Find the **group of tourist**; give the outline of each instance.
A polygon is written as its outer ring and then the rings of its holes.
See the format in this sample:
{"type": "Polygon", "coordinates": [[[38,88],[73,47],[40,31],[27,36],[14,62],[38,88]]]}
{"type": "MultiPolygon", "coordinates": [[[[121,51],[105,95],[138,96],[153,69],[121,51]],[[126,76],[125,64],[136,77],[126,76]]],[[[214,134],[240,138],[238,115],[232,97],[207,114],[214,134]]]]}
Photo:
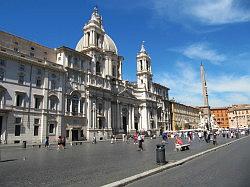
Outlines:
{"type": "MultiPolygon", "coordinates": [[[[133,135],[133,136],[128,135],[130,134],[122,134],[122,141],[124,142],[128,142],[130,137],[134,138],[133,139],[134,144],[138,144],[139,151],[143,151],[143,147],[144,137],[143,133],[139,132],[136,131],[133,135]]],[[[111,143],[112,145],[115,141],[116,143],[117,138],[116,135],[112,134],[111,137],[111,143]]]]}
{"type": "MultiPolygon", "coordinates": [[[[61,136],[59,136],[57,142],[58,142],[57,145],[58,145],[57,147],[58,151],[60,149],[65,149],[66,143],[66,138],[61,136]]],[[[46,137],[44,141],[44,144],[45,148],[49,148],[50,144],[49,141],[49,137],[46,137]]]]}

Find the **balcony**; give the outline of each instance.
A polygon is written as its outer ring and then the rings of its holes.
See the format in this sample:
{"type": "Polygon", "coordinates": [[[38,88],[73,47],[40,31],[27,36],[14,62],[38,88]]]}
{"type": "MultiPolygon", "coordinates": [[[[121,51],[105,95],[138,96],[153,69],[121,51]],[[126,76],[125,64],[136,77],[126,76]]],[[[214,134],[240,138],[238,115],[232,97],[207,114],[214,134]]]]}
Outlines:
{"type": "Polygon", "coordinates": [[[110,80],[104,78],[96,75],[88,74],[87,77],[87,85],[90,86],[101,88],[109,90],[111,89],[110,80]]]}

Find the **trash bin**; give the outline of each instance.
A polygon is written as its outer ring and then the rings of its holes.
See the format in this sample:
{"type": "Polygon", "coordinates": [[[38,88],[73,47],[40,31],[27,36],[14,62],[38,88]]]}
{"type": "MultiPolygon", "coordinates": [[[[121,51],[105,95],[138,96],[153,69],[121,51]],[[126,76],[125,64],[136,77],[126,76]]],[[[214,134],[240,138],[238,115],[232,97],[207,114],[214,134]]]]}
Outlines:
{"type": "Polygon", "coordinates": [[[236,135],[236,139],[239,139],[239,132],[236,132],[235,135],[236,135]]]}
{"type": "Polygon", "coordinates": [[[26,143],[28,142],[24,141],[23,140],[22,147],[22,148],[26,148],[26,143]]]}
{"type": "Polygon", "coordinates": [[[157,148],[156,149],[156,160],[157,164],[166,164],[167,163],[165,157],[165,145],[161,144],[156,145],[157,148]]]}

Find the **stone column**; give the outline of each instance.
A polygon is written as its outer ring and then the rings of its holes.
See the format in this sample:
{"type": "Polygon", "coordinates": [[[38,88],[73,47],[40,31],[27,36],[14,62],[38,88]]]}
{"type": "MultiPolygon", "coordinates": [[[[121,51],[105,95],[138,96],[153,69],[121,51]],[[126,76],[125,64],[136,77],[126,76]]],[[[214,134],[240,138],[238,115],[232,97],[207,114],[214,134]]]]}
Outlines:
{"type": "Polygon", "coordinates": [[[118,100],[117,103],[117,124],[115,125],[115,129],[116,128],[120,129],[120,119],[121,121],[120,116],[120,104],[118,100]]]}
{"type": "Polygon", "coordinates": [[[111,101],[108,101],[108,129],[111,129],[111,101]]]}
{"type": "Polygon", "coordinates": [[[72,98],[70,101],[70,115],[72,115],[72,98]]]}
{"type": "Polygon", "coordinates": [[[80,110],[81,104],[80,106],[81,101],[80,103],[81,97],[78,101],[78,114],[80,114],[80,110]]]}
{"type": "Polygon", "coordinates": [[[122,131],[123,127],[123,118],[122,109],[122,105],[120,105],[120,128],[122,131]]]}
{"type": "Polygon", "coordinates": [[[72,128],[70,128],[69,131],[69,141],[72,141],[72,128]]]}
{"type": "Polygon", "coordinates": [[[87,105],[87,109],[86,107],[87,113],[87,126],[88,124],[87,128],[92,128],[92,112],[91,101],[89,97],[86,99],[87,105]]]}
{"type": "Polygon", "coordinates": [[[132,120],[131,118],[132,127],[130,127],[134,130],[135,129],[135,125],[134,118],[135,117],[134,114],[134,106],[132,104],[131,111],[132,109],[131,116],[132,120]]]}
{"type": "Polygon", "coordinates": [[[132,119],[131,114],[132,116],[131,107],[132,106],[128,105],[128,116],[129,114],[128,118],[129,116],[128,120],[127,131],[129,132],[132,128],[132,119]]]}

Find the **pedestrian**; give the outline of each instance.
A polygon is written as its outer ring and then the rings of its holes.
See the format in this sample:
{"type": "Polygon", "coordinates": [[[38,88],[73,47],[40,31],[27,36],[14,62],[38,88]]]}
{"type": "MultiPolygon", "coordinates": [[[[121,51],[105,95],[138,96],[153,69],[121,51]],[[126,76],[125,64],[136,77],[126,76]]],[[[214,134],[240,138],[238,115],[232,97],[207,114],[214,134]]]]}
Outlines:
{"type": "Polygon", "coordinates": [[[162,135],[162,139],[163,139],[162,143],[167,143],[168,137],[167,136],[167,132],[163,132],[162,135]]]}
{"type": "Polygon", "coordinates": [[[60,135],[58,138],[58,151],[62,146],[62,137],[60,135]]]}
{"type": "Polygon", "coordinates": [[[115,143],[114,142],[114,135],[112,133],[111,138],[111,144],[115,143]]]}
{"type": "Polygon", "coordinates": [[[123,142],[125,142],[125,136],[126,136],[123,132],[122,137],[123,142]]]}
{"type": "Polygon", "coordinates": [[[233,137],[234,139],[234,134],[232,130],[230,135],[232,139],[233,137]]]}
{"type": "Polygon", "coordinates": [[[216,130],[213,134],[213,145],[217,145],[217,135],[216,130]]]}
{"type": "Polygon", "coordinates": [[[65,149],[66,143],[66,138],[64,137],[62,137],[62,148],[65,149]]]}
{"type": "Polygon", "coordinates": [[[134,142],[134,144],[137,144],[138,139],[138,135],[136,131],[133,136],[134,142]]]}
{"type": "Polygon", "coordinates": [[[49,138],[48,136],[45,138],[45,142],[44,143],[46,148],[49,148],[49,138]]]}
{"type": "Polygon", "coordinates": [[[126,143],[129,143],[130,134],[128,133],[126,136],[126,143]]]}
{"type": "Polygon", "coordinates": [[[143,151],[143,144],[144,140],[142,135],[141,134],[140,132],[138,136],[138,140],[139,146],[138,144],[139,150],[137,151],[143,151]]]}
{"type": "Polygon", "coordinates": [[[202,139],[202,132],[200,130],[198,133],[199,141],[203,140],[202,139]]]}

